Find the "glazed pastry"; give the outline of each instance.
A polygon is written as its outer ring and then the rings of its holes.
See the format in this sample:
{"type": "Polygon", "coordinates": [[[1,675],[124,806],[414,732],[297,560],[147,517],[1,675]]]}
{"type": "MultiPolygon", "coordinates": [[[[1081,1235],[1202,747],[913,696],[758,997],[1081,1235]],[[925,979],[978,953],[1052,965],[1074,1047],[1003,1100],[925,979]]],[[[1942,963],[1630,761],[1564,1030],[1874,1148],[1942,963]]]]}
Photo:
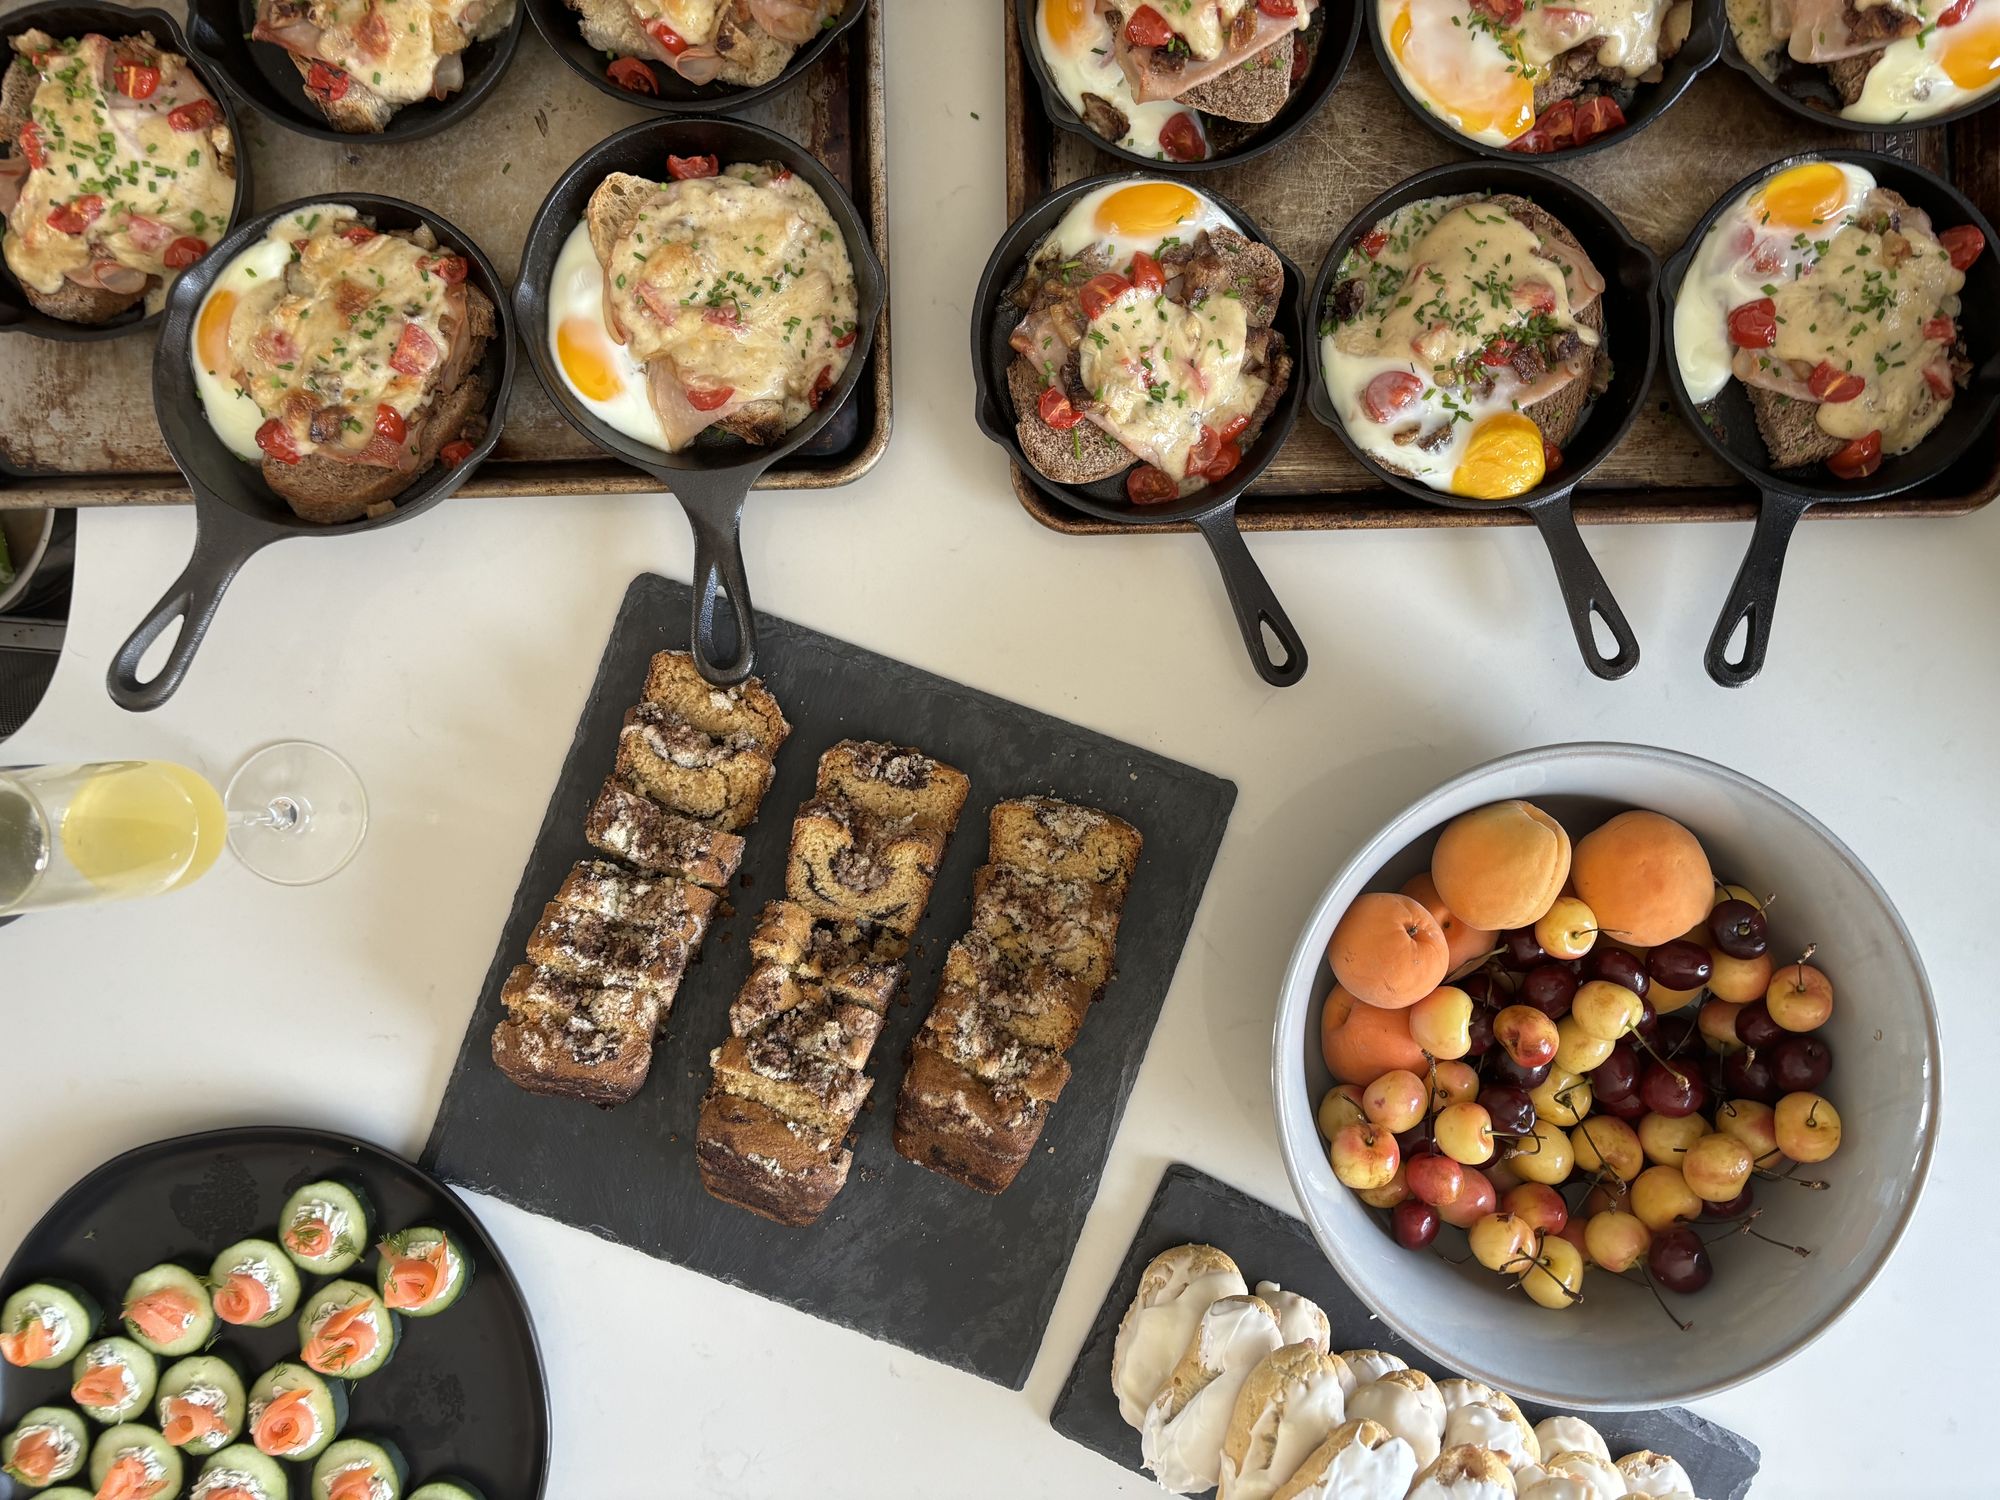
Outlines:
{"type": "Polygon", "coordinates": [[[1256,1296],[1239,1295],[1221,1298],[1207,1308],[1181,1360],[1147,1410],[1141,1431],[1143,1460],[1162,1486],[1175,1493],[1196,1494],[1218,1483],[1223,1440],[1238,1396],[1257,1364],[1281,1346],[1277,1315],[1256,1296]]]}
{"type": "Polygon", "coordinates": [[[1285,1291],[1275,1282],[1261,1281],[1254,1288],[1255,1294],[1267,1302],[1279,1316],[1281,1333],[1287,1345],[1307,1341],[1324,1353],[1330,1351],[1331,1328],[1327,1315],[1317,1304],[1297,1293],[1285,1291]]]}
{"type": "Polygon", "coordinates": [[[1521,1500],[1622,1500],[1627,1492],[1624,1478],[1608,1460],[1584,1451],[1567,1451],[1553,1455],[1540,1470],[1541,1477],[1533,1483],[1526,1482],[1527,1469],[1516,1472],[1521,1500]]]}
{"type": "Polygon", "coordinates": [[[1446,1416],[1443,1400],[1434,1382],[1422,1371],[1406,1369],[1392,1371],[1375,1381],[1357,1388],[1348,1398],[1347,1411],[1351,1417],[1365,1417],[1379,1423],[1409,1443],[1421,1466],[1428,1466],[1436,1460],[1443,1445],[1446,1416]]]}
{"type": "Polygon", "coordinates": [[[1402,1500],[1419,1468],[1408,1444],[1371,1420],[1349,1420],[1328,1436],[1273,1495],[1272,1500],[1402,1500]]]}
{"type": "Polygon", "coordinates": [[[1420,1474],[1408,1493],[1408,1500],[1514,1500],[1516,1490],[1512,1473],[1498,1454],[1474,1445],[1462,1445],[1446,1449],[1420,1474]]]}
{"type": "Polygon", "coordinates": [[[1592,1454],[1610,1464],[1612,1458],[1601,1434],[1587,1421],[1577,1416],[1559,1415],[1543,1419],[1534,1429],[1541,1450],[1546,1454],[1581,1452],[1592,1454]]]}
{"type": "Polygon", "coordinates": [[[1351,1398],[1355,1388],[1375,1381],[1390,1373],[1408,1368],[1407,1363],[1395,1355],[1372,1349],[1352,1349],[1341,1353],[1354,1382],[1348,1386],[1346,1393],[1351,1398]]]}
{"type": "Polygon", "coordinates": [[[1142,1427],[1147,1409],[1174,1370],[1208,1307],[1220,1297],[1242,1295],[1248,1288],[1235,1262],[1225,1252],[1206,1245],[1182,1245],[1154,1257],[1143,1273],[1134,1300],[1121,1321],[1112,1356],[1112,1383],[1123,1419],[1134,1428],[1142,1427]]]}
{"type": "Polygon", "coordinates": [[[1615,1466],[1624,1477],[1630,1494],[1652,1497],[1656,1500],[1669,1500],[1678,1495],[1692,1492],[1692,1482],[1683,1467],[1672,1457],[1647,1450],[1640,1450],[1619,1458],[1615,1466]]]}
{"type": "Polygon", "coordinates": [[[1236,1399],[1223,1441],[1219,1475],[1219,1500],[1268,1500],[1344,1419],[1344,1398],[1339,1379],[1340,1362],[1309,1340],[1286,1344],[1255,1366],[1236,1399]]]}
{"type": "Polygon", "coordinates": [[[1511,1397],[1502,1392],[1488,1389],[1486,1400],[1470,1401],[1447,1412],[1444,1439],[1445,1446],[1477,1445],[1500,1454],[1511,1470],[1519,1471],[1526,1466],[1539,1463],[1541,1450],[1533,1430],[1511,1397]]]}

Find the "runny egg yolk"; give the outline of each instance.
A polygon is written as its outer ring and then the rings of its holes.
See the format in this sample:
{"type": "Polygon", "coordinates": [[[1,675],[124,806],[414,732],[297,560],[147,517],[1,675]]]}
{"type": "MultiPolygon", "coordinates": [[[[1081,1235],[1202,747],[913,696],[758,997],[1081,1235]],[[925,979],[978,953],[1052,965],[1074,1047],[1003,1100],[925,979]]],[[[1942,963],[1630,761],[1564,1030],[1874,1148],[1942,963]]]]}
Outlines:
{"type": "Polygon", "coordinates": [[[1754,208],[1770,224],[1799,231],[1822,226],[1838,214],[1848,197],[1848,183],[1841,171],[1831,163],[1813,162],[1787,169],[1770,179],[1756,199],[1754,208]]]}
{"type": "Polygon", "coordinates": [[[1097,206],[1094,226],[1105,235],[1123,235],[1138,239],[1158,239],[1169,235],[1174,229],[1198,215],[1201,202],[1191,190],[1167,182],[1145,182],[1126,187],[1110,194],[1097,206]]]}
{"type": "Polygon", "coordinates": [[[565,373],[580,393],[591,401],[606,401],[623,391],[623,382],[614,368],[602,334],[588,319],[573,317],[564,320],[557,329],[557,348],[559,360],[565,373]]]}
{"type": "Polygon", "coordinates": [[[203,307],[197,324],[197,349],[204,368],[211,374],[222,375],[229,364],[228,330],[238,299],[235,293],[227,290],[214,293],[203,307]]]}
{"type": "Polygon", "coordinates": [[[1482,35],[1472,28],[1453,27],[1449,34],[1439,33],[1427,45],[1411,45],[1417,34],[1410,5],[1403,6],[1391,24],[1390,48],[1422,92],[1457,117],[1459,129],[1471,135],[1496,129],[1510,140],[1527,131],[1535,122],[1533,84],[1496,51],[1491,58],[1468,59],[1468,50],[1480,47],[1482,35]]]}
{"type": "Polygon", "coordinates": [[[1541,431],[1528,417],[1514,412],[1502,412],[1482,421],[1471,435],[1452,480],[1451,493],[1474,499],[1495,500],[1512,498],[1534,488],[1545,476],[1546,464],[1541,431]]]}
{"type": "Polygon", "coordinates": [[[1969,91],[1979,90],[1991,84],[2000,68],[2000,10],[1996,10],[1988,20],[1986,12],[1978,12],[1964,24],[1935,33],[1945,39],[1939,65],[1957,87],[1969,91]]]}
{"type": "Polygon", "coordinates": [[[1092,39],[1092,0],[1042,0],[1042,19],[1049,36],[1065,54],[1074,55],[1082,52],[1092,39]]]}

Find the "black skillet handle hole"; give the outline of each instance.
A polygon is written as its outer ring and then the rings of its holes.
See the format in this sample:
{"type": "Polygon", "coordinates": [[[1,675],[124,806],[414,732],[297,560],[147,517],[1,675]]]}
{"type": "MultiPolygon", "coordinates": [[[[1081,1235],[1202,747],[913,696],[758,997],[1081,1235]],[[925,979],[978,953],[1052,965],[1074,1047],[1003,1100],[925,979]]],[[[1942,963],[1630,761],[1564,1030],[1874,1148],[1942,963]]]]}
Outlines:
{"type": "Polygon", "coordinates": [[[1269,615],[1259,615],[1260,642],[1267,660],[1280,672],[1289,671],[1294,664],[1293,653],[1269,615]]]}
{"type": "Polygon", "coordinates": [[[1724,663],[1733,670],[1741,670],[1749,664],[1751,635],[1755,608],[1743,611],[1730,634],[1724,652],[1724,663]]]}
{"type": "Polygon", "coordinates": [[[1601,659],[1609,661],[1618,657],[1622,649],[1614,628],[1601,606],[1593,604],[1588,615],[1595,650],[1601,659]]]}

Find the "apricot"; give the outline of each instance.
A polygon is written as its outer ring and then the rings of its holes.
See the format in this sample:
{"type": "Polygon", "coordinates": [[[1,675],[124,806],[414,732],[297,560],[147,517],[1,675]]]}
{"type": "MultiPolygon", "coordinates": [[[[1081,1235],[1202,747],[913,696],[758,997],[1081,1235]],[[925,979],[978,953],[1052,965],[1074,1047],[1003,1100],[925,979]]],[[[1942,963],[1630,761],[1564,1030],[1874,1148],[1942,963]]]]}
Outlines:
{"type": "Polygon", "coordinates": [[[1621,941],[1648,948],[1678,938],[1706,917],[1716,885],[1706,856],[1694,834],[1672,819],[1646,810],[1631,810],[1617,815],[1576,843],[1573,869],[1578,895],[1595,913],[1601,930],[1621,941]]]}
{"type": "Polygon", "coordinates": [[[1571,845],[1567,833],[1555,819],[1526,801],[1511,800],[1476,809],[1452,820],[1441,833],[1432,857],[1431,875],[1445,904],[1459,919],[1473,927],[1497,931],[1531,926],[1553,906],[1571,872],[1571,845]]]}
{"type": "Polygon", "coordinates": [[[1442,899],[1429,871],[1414,877],[1403,886],[1402,893],[1424,906],[1438,924],[1445,937],[1447,946],[1448,976],[1458,976],[1472,969],[1497,947],[1498,935],[1496,931],[1471,926],[1455,914],[1442,899]]]}
{"type": "Polygon", "coordinates": [[[1420,1046],[1410,1037],[1408,1011],[1385,1009],[1357,1000],[1352,994],[1337,986],[1328,995],[1322,1014],[1321,1040],[1324,1060],[1336,1081],[1365,1087],[1387,1072],[1403,1068],[1423,1076],[1428,1063],[1420,1046]]]}
{"type": "Polygon", "coordinates": [[[1358,896],[1341,919],[1329,941],[1328,958],[1338,983],[1362,1002],[1393,1010],[1414,1004],[1442,984],[1449,965],[1448,944],[1435,918],[1417,901],[1403,894],[1374,892],[1358,896]]]}

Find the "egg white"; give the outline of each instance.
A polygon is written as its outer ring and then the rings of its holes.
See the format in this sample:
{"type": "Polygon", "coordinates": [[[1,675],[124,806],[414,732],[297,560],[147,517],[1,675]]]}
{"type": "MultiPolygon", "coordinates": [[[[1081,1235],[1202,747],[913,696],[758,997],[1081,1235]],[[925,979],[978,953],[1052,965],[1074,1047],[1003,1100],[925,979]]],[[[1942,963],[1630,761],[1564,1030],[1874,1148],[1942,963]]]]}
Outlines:
{"type": "Polygon", "coordinates": [[[216,296],[227,291],[243,297],[281,277],[292,257],[291,242],[311,232],[307,226],[356,219],[356,210],[346,205],[325,203],[305,206],[273,223],[266,236],[237,255],[213,282],[196,313],[189,357],[197,390],[208,422],[232,453],[246,461],[260,464],[265,456],[256,443],[256,433],[266,420],[264,413],[227,372],[210,371],[202,361],[200,333],[203,314],[216,296]]]}
{"type": "Polygon", "coordinates": [[[1933,27],[1930,19],[1947,8],[1951,0],[1911,0],[1926,21],[1926,31],[1891,42],[1865,78],[1860,99],[1840,112],[1845,119],[1871,123],[1893,123],[1936,116],[1991,93],[2000,83],[2000,68],[1991,69],[1982,85],[1968,90],[1954,81],[1944,69],[1944,54],[1948,47],[1970,47],[1984,51],[1987,58],[2000,58],[2000,0],[1976,0],[1973,9],[1955,27],[1933,27]]]}
{"type": "Polygon", "coordinates": [[[1115,144],[1134,152],[1166,158],[1161,142],[1162,131],[1178,114],[1189,114],[1200,128],[1201,114],[1172,99],[1139,104],[1132,96],[1130,85],[1116,59],[1109,24],[1094,8],[1089,19],[1094,30],[1080,51],[1068,51],[1056,40],[1047,23],[1046,0],[1034,0],[1038,45],[1049,72],[1064,100],[1082,117],[1086,92],[1105,99],[1125,115],[1129,132],[1115,144]]]}
{"type": "Polygon", "coordinates": [[[1485,112],[1514,82],[1518,67],[1490,28],[1464,24],[1469,9],[1464,0],[1377,0],[1381,49],[1407,88],[1423,107],[1469,139],[1493,146],[1507,146],[1519,133],[1491,123],[1469,129],[1468,116],[1475,103],[1485,112]],[[1428,87],[1389,43],[1394,22],[1407,4],[1411,16],[1410,53],[1422,59],[1422,69],[1433,86],[1443,77],[1446,87],[1428,87]]]}
{"type": "Polygon", "coordinates": [[[646,369],[626,345],[614,341],[604,314],[604,272],[591,244],[587,224],[581,221],[570,232],[556,260],[549,287],[548,352],[567,389],[595,415],[622,434],[665,452],[668,441],[648,398],[646,369]],[[564,363],[558,342],[564,322],[572,317],[588,324],[596,352],[620,383],[619,392],[607,399],[592,398],[579,387],[564,363]]]}
{"type": "Polygon", "coordinates": [[[1829,241],[1856,216],[1876,183],[1869,171],[1849,163],[1828,163],[1839,169],[1847,187],[1840,208],[1821,225],[1808,231],[1771,225],[1756,205],[1770,178],[1748,190],[1717,218],[1689,263],[1673,308],[1676,361],[1688,397],[1698,403],[1715,398],[1729,382],[1734,349],[1728,334],[1728,315],[1733,309],[1766,295],[1763,288],[1791,279],[1819,258],[1815,246],[1829,241]],[[1759,270],[1751,260],[1760,248],[1780,262],[1775,267],[1759,270]]]}
{"type": "Polygon", "coordinates": [[[1147,185],[1147,179],[1110,183],[1079,198],[1064,215],[1045,243],[1054,245],[1065,258],[1073,258],[1094,247],[1102,248],[1120,272],[1135,253],[1157,254],[1163,241],[1171,237],[1190,242],[1201,230],[1239,229],[1232,218],[1210,199],[1182,184],[1163,179],[1165,185],[1191,193],[1192,206],[1178,222],[1158,233],[1131,233],[1105,228],[1097,222],[1098,210],[1113,196],[1132,187],[1147,185]]]}

